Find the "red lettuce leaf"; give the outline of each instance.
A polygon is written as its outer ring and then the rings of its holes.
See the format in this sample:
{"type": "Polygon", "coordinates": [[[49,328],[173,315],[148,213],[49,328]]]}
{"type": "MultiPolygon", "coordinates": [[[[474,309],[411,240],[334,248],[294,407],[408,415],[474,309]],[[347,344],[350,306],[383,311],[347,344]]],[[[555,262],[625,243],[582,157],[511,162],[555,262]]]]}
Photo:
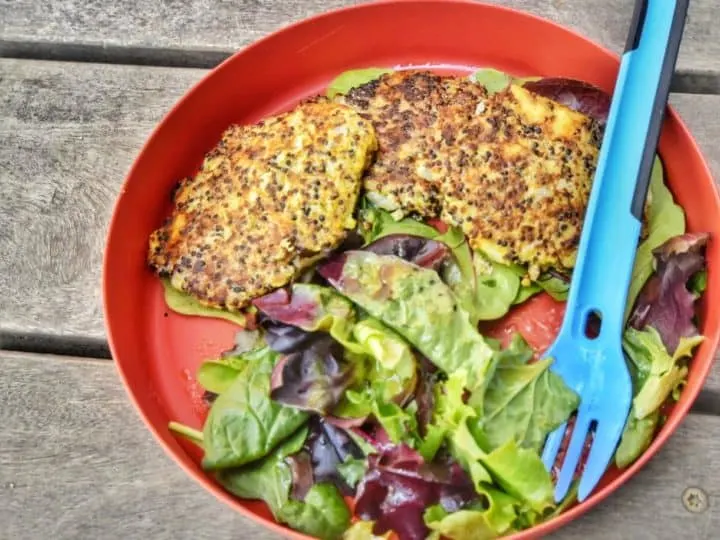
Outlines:
{"type": "Polygon", "coordinates": [[[384,449],[381,453],[368,455],[368,471],[358,487],[355,510],[357,515],[363,520],[374,521],[373,534],[382,535],[391,530],[395,532],[400,540],[423,540],[430,532],[423,521],[423,514],[428,507],[439,504],[448,512],[453,512],[467,506],[478,498],[470,479],[457,463],[426,463],[420,455],[405,444],[384,449]]]}
{"type": "Polygon", "coordinates": [[[704,249],[710,236],[706,233],[690,233],[672,238],[653,251],[656,261],[656,272],[645,284],[639,295],[629,320],[631,326],[639,331],[650,325],[657,330],[667,350],[672,354],[677,348],[680,338],[695,336],[699,333],[694,321],[695,312],[694,305],[696,298],[692,292],[688,290],[687,283],[693,275],[705,268],[705,260],[704,249]]]}
{"type": "Polygon", "coordinates": [[[260,318],[261,322],[268,319],[299,327],[305,326],[310,324],[315,320],[318,309],[317,300],[310,295],[296,294],[292,294],[289,289],[283,288],[253,300],[253,304],[262,312],[260,318]]]}
{"type": "Polygon", "coordinates": [[[584,114],[594,119],[601,125],[606,124],[611,102],[611,96],[601,89],[583,81],[565,78],[545,78],[537,81],[527,82],[523,86],[530,91],[543,96],[584,114]]]}
{"type": "Polygon", "coordinates": [[[385,236],[362,248],[365,251],[370,251],[380,255],[394,255],[422,267],[429,268],[437,270],[450,254],[450,250],[444,243],[421,237],[402,234],[393,234],[385,236]]]}
{"type": "Polygon", "coordinates": [[[353,372],[351,364],[344,360],[344,347],[325,333],[304,343],[301,349],[286,355],[274,368],[271,378],[271,400],[300,409],[325,414],[337,404],[352,380],[353,372]]]}

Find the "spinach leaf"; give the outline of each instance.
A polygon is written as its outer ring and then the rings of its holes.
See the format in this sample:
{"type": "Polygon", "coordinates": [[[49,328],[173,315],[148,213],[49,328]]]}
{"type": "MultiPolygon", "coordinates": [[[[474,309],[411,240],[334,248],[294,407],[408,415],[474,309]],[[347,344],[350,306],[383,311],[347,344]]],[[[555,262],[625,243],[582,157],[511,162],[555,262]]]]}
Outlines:
{"type": "Polygon", "coordinates": [[[648,236],[639,246],[636,255],[628,296],[625,318],[627,320],[637,297],[646,282],[653,272],[654,255],[653,250],[661,245],[671,238],[683,234],[685,230],[685,217],[683,209],[675,203],[672,194],[666,186],[664,182],[663,168],[660,159],[656,157],[652,172],[651,182],[649,187],[648,236]]]}
{"type": "Polygon", "coordinates": [[[392,72],[385,68],[365,68],[363,69],[350,70],[342,73],[332,80],[327,89],[327,97],[333,98],[339,95],[345,94],[352,89],[377,79],[384,74],[392,72]]]}
{"type": "Polygon", "coordinates": [[[292,528],[319,538],[331,540],[338,539],[349,525],[350,513],[341,495],[333,485],[322,483],[314,485],[305,496],[304,501],[298,501],[290,498],[292,483],[292,472],[285,458],[299,451],[303,447],[308,431],[304,426],[290,436],[268,456],[258,462],[239,468],[222,470],[217,473],[218,480],[225,489],[241,498],[264,500],[277,520],[288,525],[292,528]]]}
{"type": "Polygon", "coordinates": [[[554,299],[558,301],[563,301],[567,300],[569,291],[570,283],[554,276],[543,276],[537,280],[537,285],[546,292],[554,299]]]}
{"type": "Polygon", "coordinates": [[[279,443],[299,428],[309,418],[305,412],[273,402],[270,398],[270,377],[279,355],[267,347],[252,352],[244,356],[246,362],[234,381],[214,402],[204,426],[204,444],[205,454],[202,464],[207,471],[240,466],[264,457],[279,443]]]}
{"type": "Polygon", "coordinates": [[[472,429],[481,429],[489,448],[496,449],[511,439],[523,447],[532,449],[539,452],[548,434],[566,421],[579,404],[579,397],[565,385],[561,378],[549,370],[552,361],[548,359],[529,364],[525,363],[532,357],[532,351],[520,335],[516,333],[509,348],[498,353],[498,365],[485,393],[481,401],[471,396],[469,404],[482,412],[472,429]]]}
{"type": "Polygon", "coordinates": [[[294,529],[317,538],[331,540],[339,539],[350,524],[351,514],[344,500],[335,486],[327,483],[317,483],[309,490],[303,501],[289,499],[279,510],[277,517],[280,521],[284,522],[294,529]]]}
{"type": "Polygon", "coordinates": [[[523,303],[543,290],[541,286],[536,283],[531,283],[528,285],[524,285],[521,280],[521,285],[518,291],[518,293],[512,304],[514,305],[518,305],[523,303]]]}
{"type": "Polygon", "coordinates": [[[519,292],[520,286],[520,276],[511,268],[505,265],[493,262],[479,252],[475,252],[473,259],[477,279],[476,283],[475,302],[473,313],[478,320],[495,320],[500,318],[508,312],[519,292]]]}
{"type": "Polygon", "coordinates": [[[269,507],[274,516],[288,499],[292,483],[292,474],[289,466],[285,463],[284,459],[302,449],[309,430],[305,427],[302,427],[280,444],[271,454],[255,463],[239,468],[221,470],[216,473],[216,477],[223,487],[231,493],[241,498],[263,500],[269,507]]]}
{"type": "Polygon", "coordinates": [[[185,315],[224,319],[243,327],[247,325],[247,315],[241,312],[232,312],[205,306],[189,295],[172,286],[169,279],[165,278],[161,280],[164,290],[164,299],[169,309],[177,313],[185,315]]]}

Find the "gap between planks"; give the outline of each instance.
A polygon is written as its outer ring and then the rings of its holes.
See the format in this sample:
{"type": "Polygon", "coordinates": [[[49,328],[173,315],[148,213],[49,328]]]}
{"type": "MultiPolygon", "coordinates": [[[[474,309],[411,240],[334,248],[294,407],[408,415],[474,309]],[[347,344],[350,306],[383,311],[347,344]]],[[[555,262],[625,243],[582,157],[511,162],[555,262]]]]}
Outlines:
{"type": "MultiPolygon", "coordinates": [[[[40,43],[5,40],[0,39],[0,58],[108,64],[165,67],[212,69],[231,56],[236,51],[127,46],[104,46],[68,43],[40,43]]],[[[691,94],[720,94],[720,72],[701,72],[678,69],[674,75],[671,86],[671,92],[691,94]]]]}
{"type": "MultiPolygon", "coordinates": [[[[30,358],[38,354],[46,355],[56,361],[72,361],[105,362],[113,359],[108,346],[106,342],[89,338],[66,337],[34,335],[0,334],[0,352],[5,351],[13,353],[19,353],[21,357],[26,355],[30,358]]],[[[720,416],[720,389],[706,387],[700,393],[693,404],[691,409],[692,413],[704,415],[720,416]]],[[[712,378],[712,371],[708,379],[712,378]]]]}

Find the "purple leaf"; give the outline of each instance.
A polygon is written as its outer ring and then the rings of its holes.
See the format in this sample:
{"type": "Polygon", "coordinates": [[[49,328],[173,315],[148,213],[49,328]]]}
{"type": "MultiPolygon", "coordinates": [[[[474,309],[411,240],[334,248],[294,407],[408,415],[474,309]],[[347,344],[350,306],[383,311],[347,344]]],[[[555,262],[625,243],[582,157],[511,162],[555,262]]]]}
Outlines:
{"type": "Polygon", "coordinates": [[[523,86],[530,91],[548,98],[593,118],[602,126],[606,123],[611,101],[611,96],[601,89],[583,81],[565,78],[545,78],[534,82],[527,82],[523,86]]]}
{"type": "Polygon", "coordinates": [[[373,533],[379,536],[391,530],[395,532],[400,540],[420,540],[426,538],[429,532],[423,520],[423,512],[430,506],[440,503],[447,512],[457,511],[477,499],[477,495],[468,476],[457,463],[426,463],[418,453],[404,444],[391,447],[379,453],[368,456],[368,472],[359,485],[356,501],[356,513],[361,519],[375,522],[373,533]]]}
{"type": "Polygon", "coordinates": [[[450,252],[449,248],[443,243],[418,236],[414,236],[403,234],[392,234],[381,238],[363,248],[364,251],[370,251],[380,255],[394,255],[419,266],[437,270],[445,259],[449,256],[450,252]]]}
{"type": "Polygon", "coordinates": [[[706,233],[690,233],[672,238],[653,251],[656,259],[656,272],[644,286],[639,295],[629,320],[629,324],[640,331],[649,325],[655,328],[660,335],[665,346],[670,354],[674,353],[681,337],[690,337],[699,334],[693,320],[695,313],[694,307],[695,297],[687,288],[687,282],[696,273],[705,267],[704,249],[710,235],[706,233]]]}
{"type": "Polygon", "coordinates": [[[418,427],[420,435],[424,437],[427,431],[427,425],[431,422],[434,408],[434,390],[437,368],[431,362],[422,356],[420,364],[420,374],[415,394],[415,400],[417,404],[417,413],[418,427]]]}
{"type": "Polygon", "coordinates": [[[293,294],[287,289],[279,289],[262,297],[255,299],[252,303],[266,316],[262,319],[268,318],[291,325],[301,327],[310,325],[315,320],[318,307],[316,299],[311,296],[300,294],[293,294]]]}
{"type": "Polygon", "coordinates": [[[345,495],[354,495],[354,489],[348,486],[338,469],[338,465],[342,464],[348,458],[362,459],[364,455],[360,448],[344,430],[332,425],[320,418],[314,418],[311,422],[309,435],[305,444],[310,456],[314,482],[332,482],[345,495]]]}
{"type": "Polygon", "coordinates": [[[261,325],[265,330],[265,340],[270,348],[282,354],[286,354],[300,351],[310,346],[315,341],[327,335],[319,332],[308,332],[296,327],[286,324],[269,320],[264,320],[261,325]]]}
{"type": "Polygon", "coordinates": [[[314,480],[311,456],[307,451],[302,450],[297,453],[286,458],[286,460],[290,467],[292,474],[292,484],[291,497],[297,500],[304,500],[305,496],[315,482],[314,480]]]}
{"type": "Polygon", "coordinates": [[[335,406],[352,380],[352,369],[350,364],[344,361],[344,348],[327,334],[318,337],[311,341],[302,349],[287,355],[274,367],[271,379],[271,399],[280,403],[301,409],[325,414],[335,406]]]}

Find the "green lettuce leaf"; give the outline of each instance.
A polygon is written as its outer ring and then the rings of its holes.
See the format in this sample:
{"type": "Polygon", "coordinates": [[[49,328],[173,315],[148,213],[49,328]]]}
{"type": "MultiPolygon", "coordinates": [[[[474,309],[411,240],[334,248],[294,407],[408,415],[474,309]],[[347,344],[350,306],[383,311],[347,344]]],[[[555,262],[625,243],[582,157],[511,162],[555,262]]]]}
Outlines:
{"type": "Polygon", "coordinates": [[[685,358],[691,356],[693,349],[705,339],[701,336],[689,338],[681,338],[678,348],[672,356],[667,352],[657,331],[650,326],[641,331],[630,327],[624,332],[623,347],[629,360],[628,365],[632,377],[634,398],[632,408],[624,429],[615,457],[615,462],[618,467],[625,468],[635,461],[649,446],[659,423],[661,406],[685,380],[688,368],[681,362],[685,358]]]}
{"type": "Polygon", "coordinates": [[[431,239],[436,239],[441,234],[433,227],[411,218],[395,219],[392,214],[369,203],[365,202],[360,212],[358,229],[363,237],[365,244],[369,244],[383,237],[395,234],[403,234],[431,239]]]}
{"type": "Polygon", "coordinates": [[[468,389],[473,390],[484,387],[492,373],[492,360],[493,352],[473,325],[467,312],[461,308],[453,292],[439,278],[436,272],[414,265],[396,257],[378,255],[371,252],[354,251],[346,253],[341,275],[330,279],[339,291],[374,317],[401,335],[438,367],[447,373],[465,372],[468,389]]]}
{"type": "Polygon", "coordinates": [[[367,463],[365,459],[358,459],[348,456],[345,461],[337,466],[338,471],[348,485],[353,488],[357,485],[364,476],[367,469],[367,463]]]}
{"type": "Polygon", "coordinates": [[[656,156],[649,188],[648,227],[648,234],[645,240],[638,246],[631,281],[629,288],[625,319],[627,319],[640,291],[654,270],[654,257],[652,251],[672,237],[685,233],[685,215],[683,209],[675,203],[672,194],[665,184],[662,163],[656,156]]]}
{"type": "Polygon", "coordinates": [[[659,422],[660,414],[658,409],[642,419],[637,419],[633,413],[630,414],[625,427],[619,444],[615,454],[615,463],[618,468],[626,468],[636,460],[650,445],[652,441],[659,422]]]}
{"type": "Polygon", "coordinates": [[[542,513],[553,506],[553,485],[550,475],[544,466],[538,454],[531,450],[519,447],[514,440],[510,440],[491,452],[481,434],[474,433],[468,425],[478,417],[477,411],[463,402],[465,384],[463,372],[452,373],[445,383],[437,385],[436,404],[433,422],[445,429],[450,453],[469,474],[478,492],[482,493],[487,484],[495,484],[536,512],[542,513]]]}
{"type": "Polygon", "coordinates": [[[496,320],[506,314],[515,302],[520,290],[520,276],[515,269],[492,261],[480,252],[471,253],[468,246],[466,255],[461,263],[447,265],[443,273],[443,279],[454,292],[463,308],[468,312],[474,325],[481,321],[496,320]]]}
{"type": "Polygon", "coordinates": [[[537,284],[540,288],[549,294],[553,298],[558,301],[563,301],[567,300],[570,283],[553,276],[545,276],[538,279],[537,284]]]}
{"type": "Polygon", "coordinates": [[[688,289],[698,298],[704,293],[707,287],[707,270],[701,270],[701,271],[692,276],[688,283],[688,289]]]}
{"type": "Polygon", "coordinates": [[[470,316],[471,322],[475,325],[481,320],[495,320],[507,313],[517,296],[520,288],[520,274],[514,269],[492,261],[480,253],[473,254],[460,228],[451,227],[442,235],[434,228],[411,218],[405,218],[397,221],[386,211],[373,207],[369,207],[364,210],[361,226],[367,244],[392,234],[404,234],[431,239],[446,244],[452,252],[454,260],[445,265],[442,274],[443,281],[450,287],[455,294],[459,303],[470,316]]]}
{"type": "Polygon", "coordinates": [[[427,509],[424,515],[425,524],[438,535],[449,540],[487,540],[496,538],[512,532],[513,526],[517,516],[516,507],[520,505],[516,499],[501,491],[487,486],[482,492],[486,501],[484,508],[470,508],[448,513],[441,505],[436,505],[427,509]]]}
{"type": "Polygon", "coordinates": [[[525,363],[532,357],[532,351],[520,335],[516,333],[508,349],[502,352],[494,375],[489,384],[484,396],[481,400],[470,399],[469,404],[482,411],[482,415],[477,420],[477,429],[481,430],[488,445],[494,449],[511,440],[521,446],[539,452],[548,434],[566,421],[579,404],[579,397],[565,385],[561,378],[549,370],[552,361],[548,359],[529,364],[525,363]]]}
{"type": "Polygon", "coordinates": [[[471,75],[471,79],[475,82],[485,87],[485,88],[490,95],[501,91],[508,87],[514,79],[509,75],[501,71],[491,68],[485,68],[477,71],[471,75]]]}
{"type": "Polygon", "coordinates": [[[385,540],[389,539],[391,535],[390,531],[380,536],[373,534],[374,522],[370,521],[358,520],[346,530],[343,536],[343,540],[385,540]]]}
{"type": "Polygon", "coordinates": [[[626,330],[623,341],[623,346],[634,367],[634,373],[639,390],[633,400],[633,414],[635,418],[641,419],[658,410],[671,394],[673,390],[685,377],[687,373],[687,367],[679,362],[683,358],[691,356],[693,349],[703,341],[704,337],[681,338],[680,343],[673,356],[669,355],[665,348],[657,331],[652,326],[640,331],[630,327],[626,330]]]}
{"type": "Polygon", "coordinates": [[[522,85],[530,81],[539,80],[541,77],[534,77],[518,78],[493,68],[482,68],[473,73],[470,77],[473,81],[485,87],[489,94],[492,94],[504,90],[511,84],[522,85]]]}
{"type": "Polygon", "coordinates": [[[179,290],[172,286],[169,279],[163,278],[161,281],[164,291],[164,298],[168,308],[174,312],[185,315],[224,319],[245,328],[247,322],[247,317],[245,313],[239,312],[231,312],[215,308],[205,306],[189,295],[179,290]]]}
{"type": "Polygon", "coordinates": [[[369,68],[350,70],[342,73],[332,80],[327,89],[327,97],[333,98],[339,95],[344,95],[353,88],[360,86],[374,80],[387,73],[391,73],[393,71],[385,68],[374,68],[369,68]]]}
{"type": "Polygon", "coordinates": [[[202,463],[204,470],[215,470],[240,466],[266,456],[282,441],[304,424],[308,417],[307,413],[291,407],[287,407],[270,400],[270,376],[279,355],[268,348],[263,348],[242,356],[245,362],[236,378],[214,402],[211,408],[203,430],[205,454],[202,463]]]}

